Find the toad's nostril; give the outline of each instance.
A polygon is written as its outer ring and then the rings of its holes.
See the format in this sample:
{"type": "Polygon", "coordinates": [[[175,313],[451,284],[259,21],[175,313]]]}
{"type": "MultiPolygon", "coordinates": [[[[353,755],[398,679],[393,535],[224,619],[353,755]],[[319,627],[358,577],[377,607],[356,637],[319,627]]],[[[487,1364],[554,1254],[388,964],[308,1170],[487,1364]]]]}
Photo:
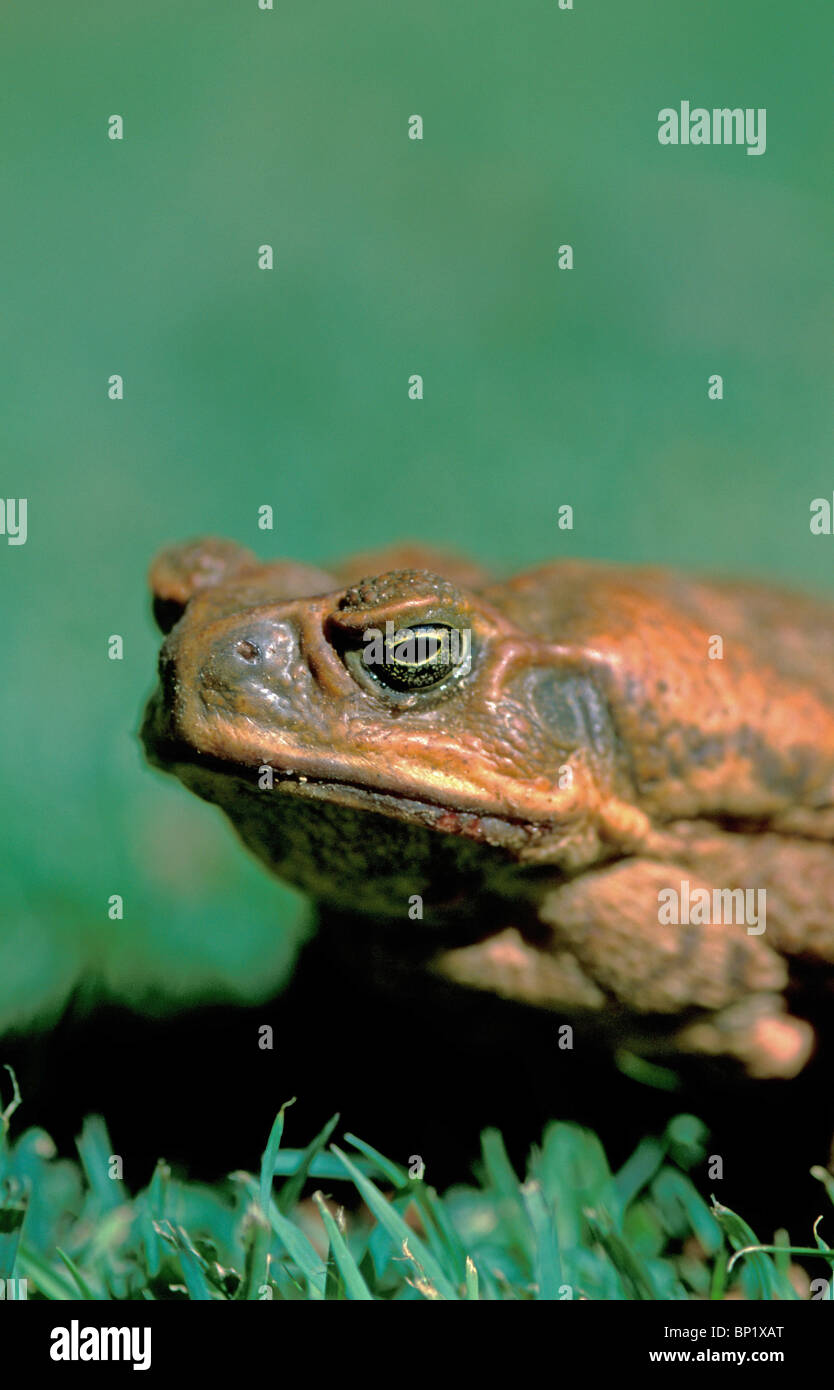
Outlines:
{"type": "Polygon", "coordinates": [[[259,659],[261,654],[260,649],[257,645],[246,639],[243,639],[235,644],[235,650],[242,658],[248,662],[254,663],[259,659]]]}

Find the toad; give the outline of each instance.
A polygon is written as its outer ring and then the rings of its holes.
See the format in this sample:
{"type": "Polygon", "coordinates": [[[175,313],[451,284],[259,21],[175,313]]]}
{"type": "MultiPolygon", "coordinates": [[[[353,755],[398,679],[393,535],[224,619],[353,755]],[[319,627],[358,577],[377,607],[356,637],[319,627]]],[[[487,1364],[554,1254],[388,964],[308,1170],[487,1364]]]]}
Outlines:
{"type": "Polygon", "coordinates": [[[565,559],[496,583],[474,565],[412,546],[358,558],[326,571],[290,561],[263,563],[236,544],[207,538],[163,550],[150,569],[155,612],[165,637],[142,732],[149,759],[225,812],[246,844],[272,871],[313,897],[321,916],[385,956],[471,991],[484,991],[605,1031],[618,1044],[657,1054],[696,1053],[731,1059],[753,1077],[791,1077],[803,1069],[816,1040],[801,1006],[806,983],[834,980],[834,604],[751,582],[704,580],[669,571],[565,559]]]}

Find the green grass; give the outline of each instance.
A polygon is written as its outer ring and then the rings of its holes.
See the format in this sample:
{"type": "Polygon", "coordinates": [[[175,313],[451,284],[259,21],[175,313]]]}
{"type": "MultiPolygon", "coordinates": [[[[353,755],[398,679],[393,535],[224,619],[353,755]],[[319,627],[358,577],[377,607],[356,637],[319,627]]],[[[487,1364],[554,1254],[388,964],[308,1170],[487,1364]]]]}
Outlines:
{"type": "MultiPolygon", "coordinates": [[[[349,1132],[333,1143],[337,1116],[303,1150],[281,1148],[286,1105],[275,1119],[258,1175],[238,1171],[215,1187],[179,1180],[160,1162],[146,1188],[132,1196],[117,1174],[104,1121],[88,1118],[78,1141],[80,1163],[60,1159],[47,1133],[31,1128],[11,1142],[16,1092],[0,1120],[0,1277],[28,1280],[28,1297],[54,1300],[463,1299],[720,1299],[731,1293],[750,1299],[798,1299],[787,1273],[792,1260],[808,1255],[834,1266],[834,1255],[815,1229],[813,1245],[792,1248],[783,1232],[764,1249],[741,1217],[714,1200],[708,1206],[688,1174],[705,1158],[706,1129],[694,1116],[678,1115],[660,1137],[645,1138],[622,1168],[612,1173],[598,1136],[574,1124],[553,1122],[530,1153],[523,1181],[513,1169],[498,1131],[485,1130],[476,1181],[438,1195],[424,1177],[413,1176],[349,1132]]],[[[834,1178],[815,1168],[828,1200],[834,1201],[834,1178]]]]}

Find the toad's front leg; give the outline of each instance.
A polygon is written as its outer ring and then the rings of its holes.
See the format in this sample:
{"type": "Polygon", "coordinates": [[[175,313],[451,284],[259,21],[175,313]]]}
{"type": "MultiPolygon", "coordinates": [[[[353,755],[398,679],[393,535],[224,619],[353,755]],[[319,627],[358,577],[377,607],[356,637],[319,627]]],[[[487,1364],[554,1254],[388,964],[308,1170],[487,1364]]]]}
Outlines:
{"type": "Polygon", "coordinates": [[[759,934],[749,934],[743,923],[690,922],[674,925],[663,922],[660,908],[669,889],[680,891],[686,878],[691,902],[699,889],[706,889],[712,902],[712,885],[694,880],[691,872],[676,864],[631,858],[599,871],[586,873],[547,892],[539,913],[552,930],[551,950],[571,953],[583,973],[619,1005],[636,1014],[680,1016],[682,1026],[675,1031],[674,1046],[681,1050],[735,1056],[752,1076],[792,1077],[802,1069],[811,1052],[815,1036],[809,1024],[787,1014],[782,994],[788,980],[786,962],[759,934]]]}

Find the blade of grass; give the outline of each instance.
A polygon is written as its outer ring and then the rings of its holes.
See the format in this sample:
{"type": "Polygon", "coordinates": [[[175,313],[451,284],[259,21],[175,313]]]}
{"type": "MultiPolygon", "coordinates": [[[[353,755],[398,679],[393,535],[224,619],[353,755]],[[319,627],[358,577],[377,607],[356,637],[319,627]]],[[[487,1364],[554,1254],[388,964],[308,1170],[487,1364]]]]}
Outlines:
{"type": "Polygon", "coordinates": [[[715,1255],[722,1242],[721,1229],[709,1208],[687,1175],[674,1168],[665,1166],[651,1183],[651,1194],[672,1235],[683,1236],[688,1225],[708,1255],[715,1255]]]}
{"type": "Polygon", "coordinates": [[[213,1294],[204,1274],[202,1266],[196,1253],[186,1241],[179,1245],[180,1262],[189,1296],[192,1301],[213,1301],[213,1294]]]}
{"type": "Polygon", "coordinates": [[[696,1117],[690,1114],[682,1113],[672,1118],[667,1125],[663,1138],[670,1156],[678,1166],[688,1170],[704,1160],[708,1133],[707,1127],[696,1117]]]}
{"type": "Polygon", "coordinates": [[[282,1186],[275,1200],[279,1210],[286,1215],[297,1202],[309,1175],[311,1164],[329,1139],[340,1117],[337,1112],[324,1126],[302,1153],[297,1169],[282,1186]]]}
{"type": "Polygon", "coordinates": [[[185,1283],[190,1298],[194,1301],[213,1301],[214,1296],[205,1274],[205,1262],[195,1249],[185,1229],[167,1220],[156,1222],[157,1231],[167,1243],[175,1249],[179,1257],[185,1283]]]}
{"type": "Polygon", "coordinates": [[[262,1211],[268,1216],[268,1208],[271,1196],[275,1167],[275,1159],[279,1149],[283,1133],[285,1110],[295,1102],[295,1096],[281,1106],[272,1127],[262,1159],[260,1174],[260,1199],[262,1211]]]}
{"type": "Polygon", "coordinates": [[[373,1297],[356,1263],[344,1238],[326,1204],[323,1194],[319,1190],[313,1196],[328,1234],[331,1253],[344,1281],[345,1290],[349,1300],[373,1301],[373,1297]]]}
{"type": "Polygon", "coordinates": [[[267,1284],[268,1274],[268,1260],[271,1237],[271,1228],[270,1224],[259,1208],[253,1204],[247,1214],[249,1224],[246,1229],[245,1244],[244,1269],[240,1287],[236,1295],[236,1301],[260,1301],[262,1287],[267,1284]]]}
{"type": "Polygon", "coordinates": [[[379,1170],[395,1188],[400,1189],[408,1188],[412,1181],[404,1169],[392,1161],[386,1158],[370,1145],[350,1133],[345,1133],[344,1139],[375,1164],[379,1170]]]}
{"type": "Polygon", "coordinates": [[[596,1213],[586,1209],[584,1215],[590,1229],[605,1251],[623,1282],[626,1289],[631,1291],[631,1296],[637,1300],[658,1300],[660,1296],[648,1266],[636,1256],[623,1239],[611,1226],[609,1222],[596,1213]]]}
{"type": "Polygon", "coordinates": [[[94,1294],[79,1268],[67,1253],[60,1247],[56,1247],[56,1253],[71,1275],[81,1295],[82,1299],[92,1301],[107,1301],[106,1296],[98,1296],[94,1294]]]}
{"type": "Polygon", "coordinates": [[[615,1054],[614,1062],[617,1068],[626,1077],[650,1088],[673,1092],[681,1089],[681,1078],[672,1070],[652,1063],[626,1049],[619,1049],[615,1054]]]}
{"type": "Polygon", "coordinates": [[[407,1252],[410,1259],[413,1251],[427,1278],[441,1297],[456,1301],[458,1294],[433,1254],[407,1224],[374,1184],[366,1178],[348,1156],[335,1145],[331,1145],[331,1149],[341,1160],[372,1213],[386,1230],[399,1248],[407,1252]]]}
{"type": "MultiPolygon", "coordinates": [[[[318,1153],[311,1161],[308,1172],[310,1178],[328,1182],[345,1180],[343,1165],[329,1153],[318,1153]]],[[[274,1176],[289,1179],[296,1173],[306,1150],[292,1149],[280,1149],[275,1158],[274,1176]]],[[[358,1161],[358,1166],[369,1176],[376,1179],[384,1177],[377,1164],[363,1158],[358,1161]]]]}
{"type": "Polygon", "coordinates": [[[105,1209],[111,1209],[129,1201],[129,1196],[122,1180],[109,1177],[110,1160],[113,1155],[112,1143],[103,1118],[93,1115],[84,1120],[81,1134],[76,1141],[82,1164],[92,1190],[105,1209]]]}
{"type": "Polygon", "coordinates": [[[822,1182],[831,1201],[834,1203],[834,1175],[824,1168],[818,1165],[814,1165],[810,1170],[812,1176],[822,1182]]]}
{"type": "Polygon", "coordinates": [[[496,1129],[487,1129],[481,1134],[482,1156],[486,1175],[499,1199],[499,1210],[511,1233],[516,1248],[528,1262],[532,1265],[532,1232],[522,1198],[519,1179],[511,1163],[501,1134],[496,1129]]]}
{"type": "Polygon", "coordinates": [[[321,1300],[324,1296],[326,1278],[326,1266],[315,1248],[303,1232],[280,1212],[274,1202],[270,1202],[268,1215],[272,1228],[306,1280],[310,1299],[321,1300]]]}
{"type": "Polygon", "coordinates": [[[711,1301],[719,1301],[723,1300],[727,1285],[728,1252],[724,1246],[718,1253],[714,1262],[711,1280],[709,1297],[711,1301]]]}
{"type": "MultiPolygon", "coordinates": [[[[0,1110],[0,1165],[3,1159],[12,1116],[21,1103],[21,1096],[15,1071],[10,1064],[4,1064],[5,1070],[9,1072],[12,1085],[12,1098],[6,1107],[0,1110]]],[[[0,1166],[0,1176],[3,1176],[3,1167],[0,1166]]]]}
{"type": "Polygon", "coordinates": [[[446,1207],[433,1188],[426,1186],[423,1180],[410,1180],[411,1191],[431,1247],[451,1280],[456,1284],[464,1282],[467,1255],[446,1207]]]}
{"type": "Polygon", "coordinates": [[[166,1203],[171,1173],[170,1167],[160,1159],[156,1165],[149,1187],[137,1200],[140,1216],[140,1226],[147,1270],[150,1277],[155,1278],[160,1271],[162,1256],[162,1246],[154,1222],[166,1219],[166,1203]]]}
{"type": "Polygon", "coordinates": [[[545,1202],[540,1184],[532,1180],[525,1184],[521,1190],[535,1238],[535,1255],[533,1267],[534,1278],[538,1288],[538,1299],[551,1301],[560,1299],[560,1289],[563,1283],[560,1253],[552,1216],[545,1202]]]}
{"type": "Polygon", "coordinates": [[[78,1294],[74,1281],[67,1278],[63,1273],[56,1270],[40,1253],[30,1249],[25,1245],[21,1245],[18,1255],[17,1273],[28,1279],[37,1291],[50,1301],[77,1301],[78,1294]]]}
{"type": "MultiPolygon", "coordinates": [[[[747,1267],[760,1297],[769,1300],[795,1300],[798,1296],[787,1279],[781,1276],[771,1260],[767,1256],[749,1225],[733,1211],[717,1201],[713,1195],[713,1212],[734,1252],[750,1254],[747,1267]]],[[[727,1267],[730,1274],[734,1262],[732,1259],[727,1267]]]]}
{"type": "Polygon", "coordinates": [[[655,1137],[648,1137],[642,1140],[614,1177],[614,1182],[624,1208],[628,1206],[657,1173],[665,1157],[667,1147],[655,1137]]]}
{"type": "Polygon", "coordinates": [[[756,1244],[736,1250],[729,1262],[728,1271],[731,1271],[735,1264],[744,1257],[756,1254],[784,1254],[793,1256],[814,1257],[826,1257],[834,1267],[834,1252],[824,1245],[815,1247],[805,1247],[776,1245],[764,1245],[756,1244]]]}

